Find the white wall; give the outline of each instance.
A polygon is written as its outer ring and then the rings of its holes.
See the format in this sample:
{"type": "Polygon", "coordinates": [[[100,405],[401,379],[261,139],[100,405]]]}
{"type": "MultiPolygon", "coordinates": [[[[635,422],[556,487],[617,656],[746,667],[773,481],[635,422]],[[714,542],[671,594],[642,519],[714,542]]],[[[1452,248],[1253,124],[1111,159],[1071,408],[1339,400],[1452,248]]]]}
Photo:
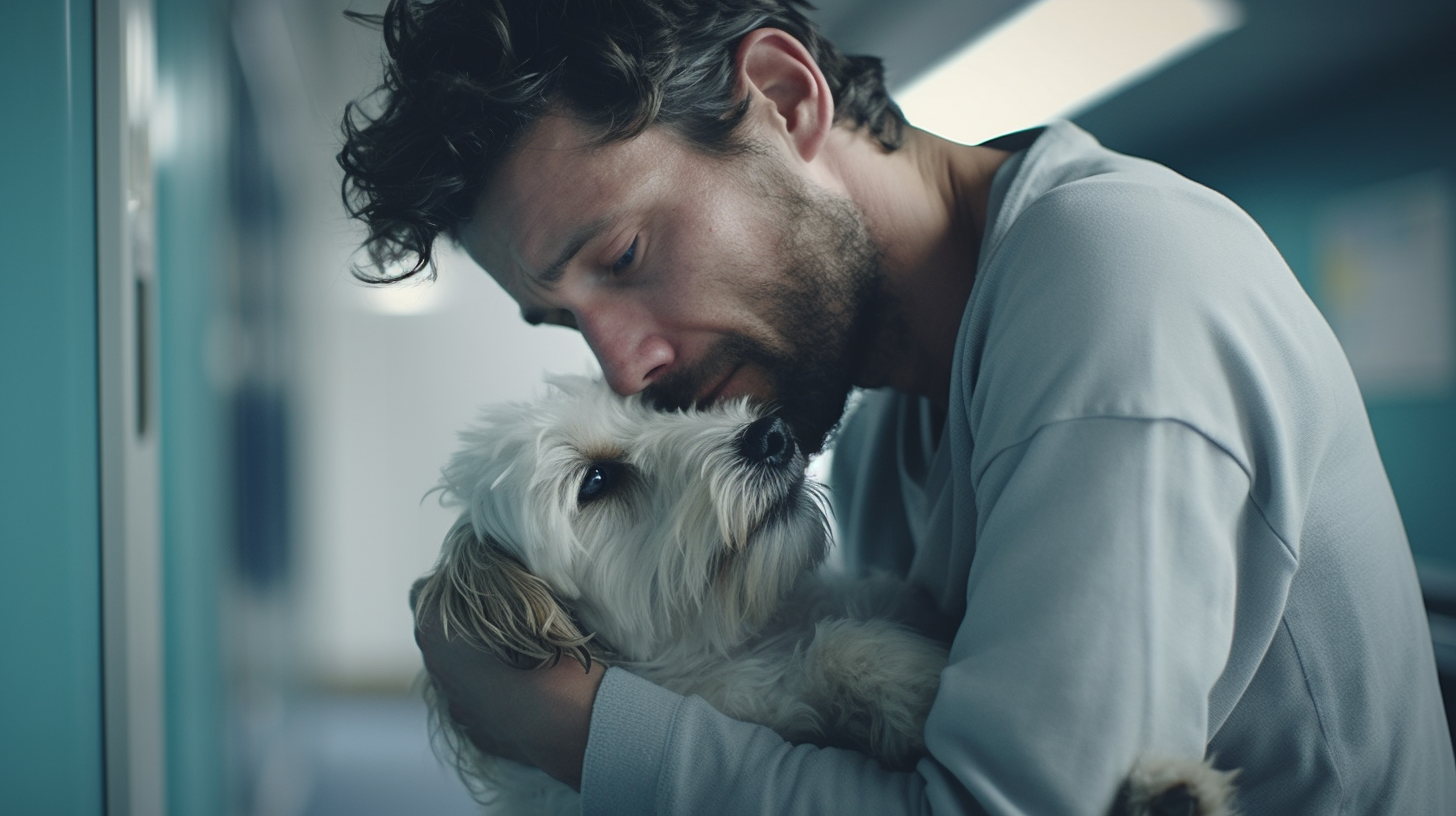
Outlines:
{"type": "Polygon", "coordinates": [[[468,259],[452,251],[443,263],[436,283],[416,292],[434,298],[435,309],[407,316],[371,311],[369,293],[337,268],[299,317],[301,346],[308,352],[299,392],[303,410],[297,449],[301,465],[298,498],[304,549],[300,552],[307,668],[329,684],[366,685],[407,682],[420,666],[405,600],[410,583],[431,566],[454,515],[426,495],[456,444],[456,435],[486,402],[531,398],[541,392],[543,371],[595,372],[588,349],[576,333],[529,327],[520,320],[514,303],[468,259]]]}
{"type": "Polygon", "coordinates": [[[384,3],[340,0],[254,0],[240,5],[235,27],[248,81],[273,161],[280,169],[288,230],[284,250],[288,345],[297,351],[290,361],[295,562],[293,635],[304,675],[326,686],[346,688],[403,688],[420,668],[406,601],[411,581],[430,568],[452,515],[426,496],[455,445],[455,436],[486,402],[529,398],[540,392],[543,372],[585,373],[596,369],[585,343],[572,331],[528,327],[514,306],[481,269],[443,243],[437,284],[400,293],[405,301],[428,301],[433,307],[410,315],[381,313],[369,289],[353,280],[346,267],[363,233],[345,217],[339,198],[339,122],[345,103],[369,91],[379,80],[380,34],[344,19],[343,8],[372,11],[384,3]]]}

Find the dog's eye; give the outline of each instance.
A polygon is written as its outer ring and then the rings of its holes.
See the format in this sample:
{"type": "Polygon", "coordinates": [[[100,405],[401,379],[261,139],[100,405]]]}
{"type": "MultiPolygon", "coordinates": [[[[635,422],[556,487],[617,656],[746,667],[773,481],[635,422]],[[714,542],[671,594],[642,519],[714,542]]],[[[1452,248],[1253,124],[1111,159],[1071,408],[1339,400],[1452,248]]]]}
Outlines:
{"type": "Polygon", "coordinates": [[[617,475],[617,466],[613,463],[595,463],[588,468],[584,476],[579,490],[578,501],[583,504],[599,498],[606,494],[612,486],[617,475]]]}

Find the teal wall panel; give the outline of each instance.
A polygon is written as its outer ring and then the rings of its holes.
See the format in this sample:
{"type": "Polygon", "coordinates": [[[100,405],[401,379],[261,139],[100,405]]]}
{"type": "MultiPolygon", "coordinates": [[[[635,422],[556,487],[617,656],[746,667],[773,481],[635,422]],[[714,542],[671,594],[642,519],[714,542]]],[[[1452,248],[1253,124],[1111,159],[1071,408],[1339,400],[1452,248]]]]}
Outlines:
{"type": "Polygon", "coordinates": [[[159,89],[169,110],[172,133],[156,143],[158,252],[164,610],[165,615],[168,809],[174,815],[227,813],[230,799],[226,761],[229,729],[228,696],[222,669],[224,659],[223,590],[229,545],[226,414],[218,367],[218,326],[227,262],[226,242],[230,42],[225,3],[214,0],[156,0],[159,89]]]}
{"type": "Polygon", "coordinates": [[[0,492],[0,645],[0,812],[31,816],[101,814],[103,806],[96,316],[95,199],[91,3],[77,0],[39,0],[8,5],[0,35],[0,96],[5,108],[0,137],[0,234],[5,282],[0,305],[0,492]]]}

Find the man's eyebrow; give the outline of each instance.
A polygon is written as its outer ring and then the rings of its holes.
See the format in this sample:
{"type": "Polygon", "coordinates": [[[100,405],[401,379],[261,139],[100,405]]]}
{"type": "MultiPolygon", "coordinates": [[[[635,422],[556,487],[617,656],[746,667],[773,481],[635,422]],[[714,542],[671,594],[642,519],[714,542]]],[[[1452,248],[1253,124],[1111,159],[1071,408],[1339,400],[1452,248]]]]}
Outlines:
{"type": "Polygon", "coordinates": [[[585,225],[570,235],[560,255],[536,277],[536,283],[548,289],[554,288],[560,281],[564,275],[567,264],[581,251],[584,246],[602,232],[610,221],[606,218],[599,218],[585,225]]]}

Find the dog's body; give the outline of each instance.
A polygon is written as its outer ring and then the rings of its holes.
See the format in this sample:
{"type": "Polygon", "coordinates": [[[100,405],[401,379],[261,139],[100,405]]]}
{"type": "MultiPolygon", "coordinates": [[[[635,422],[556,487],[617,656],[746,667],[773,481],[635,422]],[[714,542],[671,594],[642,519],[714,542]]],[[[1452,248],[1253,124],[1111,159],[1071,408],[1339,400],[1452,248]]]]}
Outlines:
{"type": "MultiPolygon", "coordinates": [[[[435,569],[419,589],[416,611],[422,622],[443,625],[448,636],[462,635],[517,665],[541,665],[564,656],[615,664],[682,695],[698,695],[729,716],[770,727],[792,742],[849,748],[870,755],[890,768],[909,769],[925,754],[922,732],[947,656],[946,644],[925,634],[935,630],[935,613],[906,584],[885,576],[860,581],[817,575],[830,541],[820,488],[804,479],[804,459],[784,423],[747,401],[673,413],[655,412],[635,398],[618,398],[597,380],[557,379],[555,393],[540,402],[492,409],[444,471],[444,491],[464,507],[435,569]]],[[[468,785],[505,813],[576,813],[577,794],[538,771],[481,754],[456,730],[436,700],[433,713],[468,785]]]]}

